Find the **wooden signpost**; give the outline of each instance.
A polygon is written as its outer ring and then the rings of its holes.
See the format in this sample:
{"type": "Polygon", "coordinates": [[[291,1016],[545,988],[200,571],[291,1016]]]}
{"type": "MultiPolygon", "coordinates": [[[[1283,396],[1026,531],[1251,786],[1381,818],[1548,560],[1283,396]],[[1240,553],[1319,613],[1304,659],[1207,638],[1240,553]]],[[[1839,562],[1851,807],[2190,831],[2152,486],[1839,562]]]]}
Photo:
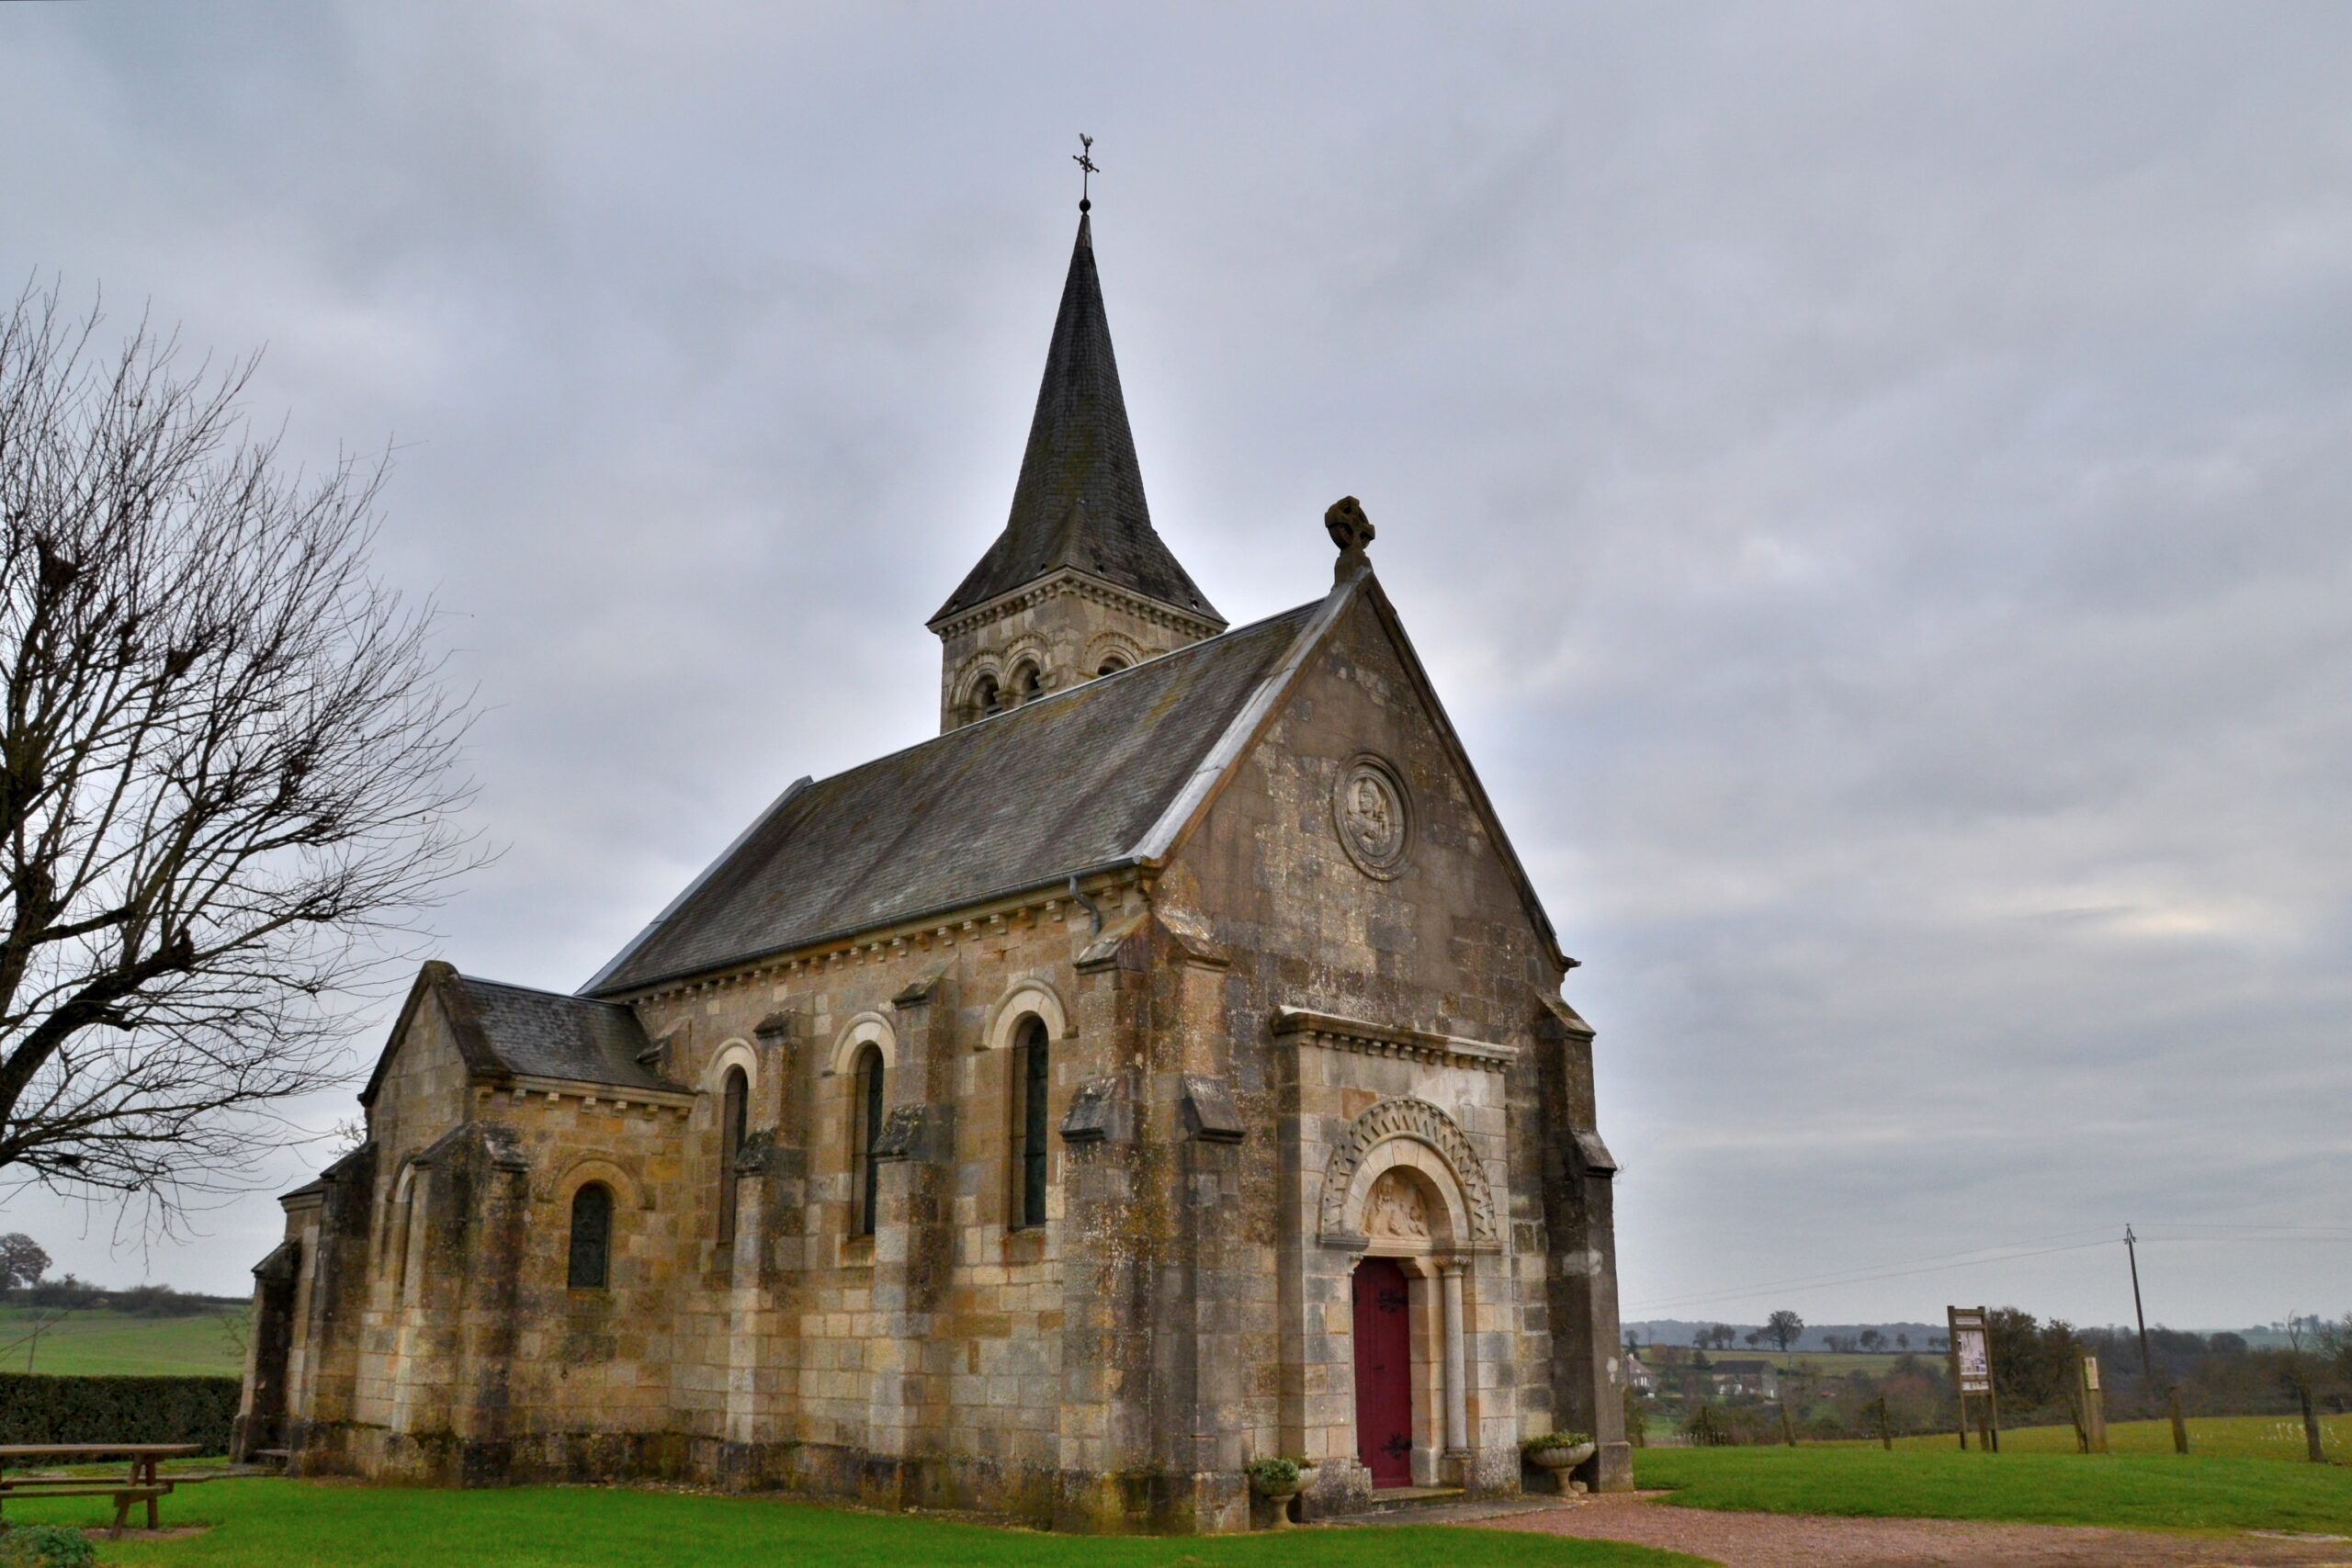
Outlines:
{"type": "Polygon", "coordinates": [[[2082,1452],[2102,1454],[2109,1451],[2098,1361],[2095,1353],[2079,1352],[2076,1377],[2075,1403],[2078,1412],[2078,1440],[2082,1452]]]}
{"type": "Polygon", "coordinates": [[[1981,1445],[1985,1451],[1998,1452],[1997,1403],[1994,1389],[1988,1313],[1984,1307],[1962,1308],[1948,1306],[1948,1341],[1951,1368],[1958,1403],[1959,1441],[1962,1450],[1967,1450],[1970,1400],[1976,1400],[1981,1445]]]}

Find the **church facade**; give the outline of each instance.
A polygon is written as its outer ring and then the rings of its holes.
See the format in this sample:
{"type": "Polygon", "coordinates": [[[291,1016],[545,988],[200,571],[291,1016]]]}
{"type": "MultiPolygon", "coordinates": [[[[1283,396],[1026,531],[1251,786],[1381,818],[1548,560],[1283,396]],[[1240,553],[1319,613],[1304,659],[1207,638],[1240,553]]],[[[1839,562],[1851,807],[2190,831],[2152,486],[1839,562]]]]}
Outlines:
{"type": "Polygon", "coordinates": [[[1246,1465],[1276,1455],[1315,1462],[1302,1514],[1340,1515],[1404,1487],[1498,1495],[1522,1487],[1521,1438],[1557,1429],[1594,1434],[1589,1485],[1626,1485],[1609,1155],[1595,1128],[1591,1031],[1561,995],[1569,964],[1370,561],[1371,524],[1351,499],[1326,516],[1339,557],[1330,591],[1272,618],[1229,629],[1149,521],[1083,214],[1008,525],[929,625],[944,647],[938,737],[824,781],[800,780],[576,995],[549,994],[424,965],[364,1091],[366,1142],[285,1199],[285,1242],[259,1265],[240,1450],[284,1450],[296,1472],[449,1483],[650,1477],[997,1513],[1075,1529],[1229,1530],[1252,1522],[1246,1465]]]}

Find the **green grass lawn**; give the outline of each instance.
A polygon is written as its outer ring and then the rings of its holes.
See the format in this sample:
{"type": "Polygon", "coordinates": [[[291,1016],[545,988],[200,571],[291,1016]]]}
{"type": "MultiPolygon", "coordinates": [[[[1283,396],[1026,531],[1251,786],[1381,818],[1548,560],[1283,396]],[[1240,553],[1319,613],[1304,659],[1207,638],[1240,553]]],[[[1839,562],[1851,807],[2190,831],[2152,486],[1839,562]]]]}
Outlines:
{"type": "MultiPolygon", "coordinates": [[[[0,1307],[0,1371],[62,1375],[201,1375],[243,1376],[243,1344],[215,1314],[186,1317],[142,1317],[105,1310],[74,1311],[42,1333],[36,1345],[23,1342],[37,1321],[51,1314],[24,1306],[0,1307]]],[[[241,1331],[245,1314],[234,1312],[241,1331]]]]}
{"type": "MultiPolygon", "coordinates": [[[[106,1564],[200,1568],[699,1568],[762,1562],[802,1568],[903,1568],[910,1564],[980,1568],[1395,1568],[1398,1563],[1443,1562],[1449,1568],[1693,1568],[1698,1560],[1634,1547],[1488,1531],[1407,1527],[1190,1539],[1089,1538],[867,1514],[779,1501],[602,1488],[523,1488],[458,1492],[259,1479],[219,1482],[189,1488],[163,1500],[164,1526],[211,1525],[207,1533],[176,1540],[100,1542],[106,1564]]],[[[110,1520],[112,1505],[105,1498],[8,1504],[10,1520],[94,1525],[110,1520]]]]}
{"type": "Polygon", "coordinates": [[[2078,1454],[2007,1450],[1995,1456],[1953,1449],[1885,1451],[1865,1447],[1809,1447],[1636,1450],[1637,1484],[1676,1489],[1671,1501],[1679,1506],[1793,1514],[1960,1518],[2196,1531],[2266,1529],[2352,1534],[2352,1472],[2337,1466],[2290,1465],[2266,1459],[2216,1455],[2078,1454]]]}
{"type": "MultiPolygon", "coordinates": [[[[2308,1464],[2306,1442],[2299,1416],[2193,1417],[2188,1421],[2192,1458],[2206,1455],[2268,1459],[2308,1464]]],[[[2109,1423],[2109,1450],[2116,1454],[2173,1454],[2171,1427],[2168,1419],[2109,1423]]],[[[2051,1426],[2004,1430],[2000,1438],[2003,1453],[2076,1452],[2075,1437],[2072,1426],[2051,1426]]],[[[2333,1461],[2352,1462],[2352,1416],[2322,1416],[2323,1451],[2333,1461]]],[[[1955,1435],[1897,1438],[1897,1450],[1956,1450],[1955,1435]]]]}

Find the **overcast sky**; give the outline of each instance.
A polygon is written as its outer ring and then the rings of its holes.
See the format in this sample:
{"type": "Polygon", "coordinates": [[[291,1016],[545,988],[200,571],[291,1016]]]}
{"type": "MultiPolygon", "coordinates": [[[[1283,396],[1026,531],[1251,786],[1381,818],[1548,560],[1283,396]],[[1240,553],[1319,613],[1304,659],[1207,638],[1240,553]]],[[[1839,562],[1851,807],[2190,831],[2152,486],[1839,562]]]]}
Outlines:
{"type": "MultiPolygon", "coordinates": [[[[2352,10],[2334,6],[1183,8],[467,4],[0,6],[0,277],[53,276],[228,355],[267,344],[251,409],[309,459],[397,442],[379,565],[395,583],[440,596],[461,676],[481,688],[477,824],[507,852],[444,913],[445,955],[469,973],[570,990],[582,981],[792,777],[843,768],[934,730],[938,649],[922,624],[1003,523],[1075,219],[1077,132],[1097,136],[1096,246],[1153,515],[1174,551],[1236,624],[1320,594],[1330,578],[1323,507],[1352,491],[1381,530],[1373,552],[1572,954],[1568,997],[1597,1023],[1601,1127],[1615,1154],[1626,1316],[1934,1318],[1946,1302],[2002,1302],[2098,1324],[2130,1317],[2120,1228],[2136,1224],[2152,1318],[2210,1327],[2352,1308],[2352,10]]],[[[186,1245],[119,1243],[109,1216],[17,1194],[2,1215],[85,1277],[243,1292],[279,1224],[268,1194],[209,1215],[186,1245]]]]}

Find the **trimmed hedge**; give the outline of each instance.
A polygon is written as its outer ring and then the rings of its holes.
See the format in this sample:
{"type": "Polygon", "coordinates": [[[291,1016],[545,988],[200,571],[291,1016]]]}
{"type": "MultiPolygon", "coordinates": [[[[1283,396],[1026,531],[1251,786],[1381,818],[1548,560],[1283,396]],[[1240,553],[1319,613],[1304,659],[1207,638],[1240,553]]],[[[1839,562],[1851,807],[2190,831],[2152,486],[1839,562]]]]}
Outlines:
{"type": "Polygon", "coordinates": [[[185,1376],[95,1377],[0,1373],[0,1444],[87,1443],[197,1443],[208,1453],[226,1453],[242,1392],[239,1379],[185,1376]]]}

